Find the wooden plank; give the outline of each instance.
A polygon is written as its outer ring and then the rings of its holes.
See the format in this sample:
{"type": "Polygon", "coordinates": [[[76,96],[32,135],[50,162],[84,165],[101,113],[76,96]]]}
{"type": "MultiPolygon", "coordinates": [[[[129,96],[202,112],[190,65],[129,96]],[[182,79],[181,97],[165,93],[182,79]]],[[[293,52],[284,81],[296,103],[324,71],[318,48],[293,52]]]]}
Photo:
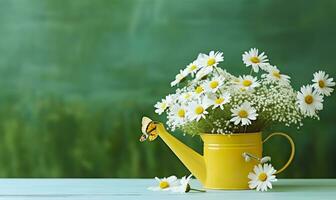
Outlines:
{"type": "MultiPolygon", "coordinates": [[[[135,199],[139,200],[144,199],[148,200],[155,199],[188,199],[192,198],[193,200],[204,199],[210,200],[213,199],[256,199],[260,200],[267,199],[333,199],[336,195],[336,179],[282,179],[274,184],[274,189],[268,192],[258,192],[249,190],[237,191],[209,190],[205,193],[195,193],[179,194],[168,192],[158,192],[148,191],[146,188],[157,182],[153,179],[0,179],[0,199],[89,199],[97,199],[101,200],[108,199],[135,199]]],[[[193,179],[192,184],[193,187],[201,188],[200,183],[193,179]]]]}

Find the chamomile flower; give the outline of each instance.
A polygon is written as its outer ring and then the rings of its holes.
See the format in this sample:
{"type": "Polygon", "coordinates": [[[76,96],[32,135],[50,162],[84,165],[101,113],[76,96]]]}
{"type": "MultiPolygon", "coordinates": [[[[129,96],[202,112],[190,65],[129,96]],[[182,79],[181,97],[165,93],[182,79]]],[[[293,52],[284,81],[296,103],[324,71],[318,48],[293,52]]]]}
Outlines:
{"type": "Polygon", "coordinates": [[[188,74],[186,70],[180,70],[180,72],[175,76],[175,80],[172,82],[171,83],[171,87],[175,86],[176,85],[182,81],[187,75],[188,74]]]}
{"type": "Polygon", "coordinates": [[[197,59],[197,63],[200,65],[201,69],[197,72],[196,76],[196,80],[199,80],[206,76],[213,71],[213,68],[217,66],[219,63],[220,62],[224,60],[224,57],[222,52],[216,52],[212,51],[208,54],[210,55],[203,54],[199,54],[198,58],[197,59]]]}
{"type": "Polygon", "coordinates": [[[259,86],[260,86],[260,84],[257,80],[257,78],[250,75],[245,75],[241,76],[234,82],[238,87],[241,91],[251,90],[259,86]]]}
{"type": "Polygon", "coordinates": [[[192,174],[191,174],[187,177],[185,176],[181,178],[180,183],[176,186],[171,188],[172,193],[173,192],[180,193],[185,193],[189,192],[191,188],[189,184],[190,180],[191,180],[192,174]]]}
{"type": "Polygon", "coordinates": [[[334,89],[332,88],[331,87],[335,86],[335,82],[333,82],[333,78],[329,78],[329,75],[327,74],[323,71],[317,71],[319,72],[315,72],[313,76],[315,76],[314,77],[312,81],[314,82],[313,86],[319,94],[322,94],[326,96],[330,96],[334,89]]]}
{"type": "Polygon", "coordinates": [[[214,95],[210,97],[207,99],[209,103],[209,105],[212,105],[213,106],[212,109],[215,109],[219,107],[222,111],[224,109],[224,105],[229,102],[231,98],[230,93],[226,92],[224,92],[219,95],[214,95]]]}
{"type": "Polygon", "coordinates": [[[249,125],[251,124],[251,120],[256,120],[256,117],[259,115],[256,113],[256,109],[253,108],[249,102],[244,102],[244,103],[237,107],[233,109],[231,109],[232,114],[231,116],[233,117],[230,121],[237,125],[241,123],[242,127],[244,125],[249,125]]]}
{"type": "Polygon", "coordinates": [[[266,72],[267,70],[268,74],[263,74],[262,77],[267,79],[269,82],[274,83],[279,83],[281,85],[285,85],[290,83],[290,77],[286,75],[280,73],[280,70],[275,66],[273,66],[269,65],[266,69],[266,72]]]}
{"type": "Polygon", "coordinates": [[[187,102],[192,100],[193,99],[195,94],[191,92],[186,92],[182,93],[182,94],[178,96],[179,101],[183,103],[187,103],[187,102]]]}
{"type": "Polygon", "coordinates": [[[154,106],[156,109],[155,108],[155,113],[158,113],[160,116],[168,107],[168,105],[166,99],[162,99],[161,102],[157,102],[154,106]]]}
{"type": "Polygon", "coordinates": [[[196,81],[200,80],[204,78],[209,74],[212,72],[212,68],[204,67],[205,68],[201,68],[196,74],[196,76],[195,81],[196,81]]]}
{"type": "Polygon", "coordinates": [[[251,48],[248,52],[244,52],[243,56],[242,54],[242,59],[244,63],[247,67],[252,66],[253,70],[253,71],[257,73],[259,70],[259,68],[263,69],[264,67],[268,65],[268,61],[267,57],[263,51],[261,54],[258,54],[258,49],[254,48],[251,48]]]}
{"type": "Polygon", "coordinates": [[[194,102],[196,101],[191,102],[188,106],[188,117],[190,120],[194,120],[198,121],[202,118],[206,119],[205,118],[205,114],[206,115],[209,113],[205,110],[209,107],[208,104],[204,101],[206,100],[202,100],[194,102]]]}
{"type": "Polygon", "coordinates": [[[187,73],[191,74],[192,78],[194,76],[199,69],[200,67],[199,63],[198,63],[196,59],[195,61],[191,63],[188,65],[187,65],[186,69],[185,69],[187,73]]]}
{"type": "Polygon", "coordinates": [[[204,54],[200,54],[197,60],[198,60],[198,62],[201,66],[202,67],[206,67],[211,68],[215,67],[220,63],[218,62],[222,62],[224,59],[223,53],[218,51],[217,52],[211,51],[210,51],[209,55],[204,54]]]}
{"type": "Polygon", "coordinates": [[[201,85],[200,85],[196,87],[194,91],[194,94],[198,96],[199,96],[204,93],[205,93],[205,90],[203,86],[201,85]]]}
{"type": "Polygon", "coordinates": [[[254,167],[254,171],[249,173],[248,178],[250,179],[249,184],[250,189],[255,189],[255,187],[257,191],[267,191],[268,188],[272,189],[272,182],[278,181],[277,180],[275,175],[276,171],[272,166],[271,164],[264,164],[263,166],[260,164],[258,165],[254,167]]]}
{"type": "Polygon", "coordinates": [[[173,121],[173,125],[177,126],[181,125],[185,123],[187,118],[187,110],[184,106],[178,105],[174,105],[171,109],[172,112],[170,114],[172,115],[171,118],[173,121]]]}
{"type": "Polygon", "coordinates": [[[208,92],[216,93],[219,88],[223,85],[224,81],[224,79],[223,78],[219,76],[216,76],[214,77],[210,80],[205,82],[204,87],[207,93],[208,92]]]}
{"type": "Polygon", "coordinates": [[[173,105],[177,98],[175,97],[178,95],[174,94],[170,94],[166,96],[165,99],[165,100],[167,107],[169,107],[173,105]]]}
{"type": "Polygon", "coordinates": [[[157,186],[148,187],[147,189],[149,190],[156,191],[168,191],[172,189],[174,187],[178,185],[178,181],[176,176],[169,176],[171,177],[161,179],[157,177],[155,177],[155,180],[157,180],[158,184],[157,186]]]}
{"type": "Polygon", "coordinates": [[[316,115],[316,111],[324,109],[323,108],[323,96],[319,95],[315,89],[313,92],[313,87],[310,85],[306,85],[308,86],[302,86],[300,92],[298,92],[297,96],[298,102],[297,102],[300,109],[303,114],[310,117],[316,115]]]}

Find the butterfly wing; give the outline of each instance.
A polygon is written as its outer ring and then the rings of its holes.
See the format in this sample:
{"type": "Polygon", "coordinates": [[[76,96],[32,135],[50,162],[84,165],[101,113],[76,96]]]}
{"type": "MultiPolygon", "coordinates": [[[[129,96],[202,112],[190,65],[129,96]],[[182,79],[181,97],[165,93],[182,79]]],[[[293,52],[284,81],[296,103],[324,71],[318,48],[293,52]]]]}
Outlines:
{"type": "Polygon", "coordinates": [[[147,132],[149,135],[148,137],[149,141],[152,141],[156,139],[158,135],[157,133],[156,126],[157,124],[155,122],[151,122],[148,126],[147,132]]]}
{"type": "Polygon", "coordinates": [[[148,141],[153,141],[157,136],[158,135],[156,129],[156,123],[149,118],[147,117],[143,117],[142,120],[142,125],[141,130],[143,134],[142,135],[140,138],[141,143],[142,142],[148,139],[150,140],[148,141]]]}
{"type": "Polygon", "coordinates": [[[142,125],[141,130],[143,134],[147,134],[147,129],[149,125],[152,121],[151,119],[147,117],[143,117],[142,120],[142,125]]]}

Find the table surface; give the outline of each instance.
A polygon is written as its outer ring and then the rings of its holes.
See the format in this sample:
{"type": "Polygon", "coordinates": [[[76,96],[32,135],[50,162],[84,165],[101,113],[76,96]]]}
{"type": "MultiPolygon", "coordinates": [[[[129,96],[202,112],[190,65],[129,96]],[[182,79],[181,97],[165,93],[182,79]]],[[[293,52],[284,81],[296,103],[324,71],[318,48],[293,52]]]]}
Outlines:
{"type": "MultiPolygon", "coordinates": [[[[189,192],[191,193],[181,194],[161,191],[157,192],[150,191],[145,188],[156,184],[155,179],[0,179],[0,199],[50,199],[54,200],[63,199],[97,199],[101,200],[110,199],[134,199],[139,200],[143,199],[150,200],[177,199],[194,199],[192,200],[205,199],[210,200],[215,199],[228,200],[233,199],[237,200],[241,199],[248,200],[252,200],[256,199],[261,200],[265,199],[269,200],[274,199],[297,199],[336,199],[336,179],[280,179],[274,185],[274,189],[267,192],[258,192],[250,190],[233,191],[215,190],[209,190],[205,193],[189,192]]],[[[195,188],[202,188],[198,181],[192,179],[191,186],[195,188]]]]}

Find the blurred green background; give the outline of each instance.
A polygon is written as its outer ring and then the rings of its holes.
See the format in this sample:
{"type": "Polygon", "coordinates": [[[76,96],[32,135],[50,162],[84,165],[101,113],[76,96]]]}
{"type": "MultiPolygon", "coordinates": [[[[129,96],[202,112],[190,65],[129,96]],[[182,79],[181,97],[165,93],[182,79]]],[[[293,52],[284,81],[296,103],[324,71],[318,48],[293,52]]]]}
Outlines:
{"type": "MultiPolygon", "coordinates": [[[[154,114],[153,104],[162,97],[172,91],[169,84],[177,72],[196,57],[198,53],[213,50],[223,51],[225,55],[224,67],[234,74],[250,72],[242,65],[241,54],[253,46],[265,51],[273,63],[290,76],[296,89],[310,82],[313,72],[321,69],[336,77],[335,59],[336,45],[336,0],[317,1],[299,0],[284,1],[256,0],[207,0],[43,0],[2,0],[0,6],[0,177],[143,177],[166,176],[173,174],[180,176],[187,174],[187,170],[160,139],[150,143],[139,143],[141,116],[147,115],[155,119],[165,120],[154,114]]],[[[320,121],[307,120],[303,129],[273,127],[288,133],[295,139],[297,150],[294,162],[280,177],[336,177],[336,135],[335,126],[336,94],[326,99],[320,121]]],[[[280,167],[289,156],[289,145],[283,139],[275,139],[265,146],[265,154],[272,156],[274,167],[280,167]]],[[[201,151],[201,140],[197,137],[192,138],[176,132],[177,136],[197,150],[201,151]]]]}

